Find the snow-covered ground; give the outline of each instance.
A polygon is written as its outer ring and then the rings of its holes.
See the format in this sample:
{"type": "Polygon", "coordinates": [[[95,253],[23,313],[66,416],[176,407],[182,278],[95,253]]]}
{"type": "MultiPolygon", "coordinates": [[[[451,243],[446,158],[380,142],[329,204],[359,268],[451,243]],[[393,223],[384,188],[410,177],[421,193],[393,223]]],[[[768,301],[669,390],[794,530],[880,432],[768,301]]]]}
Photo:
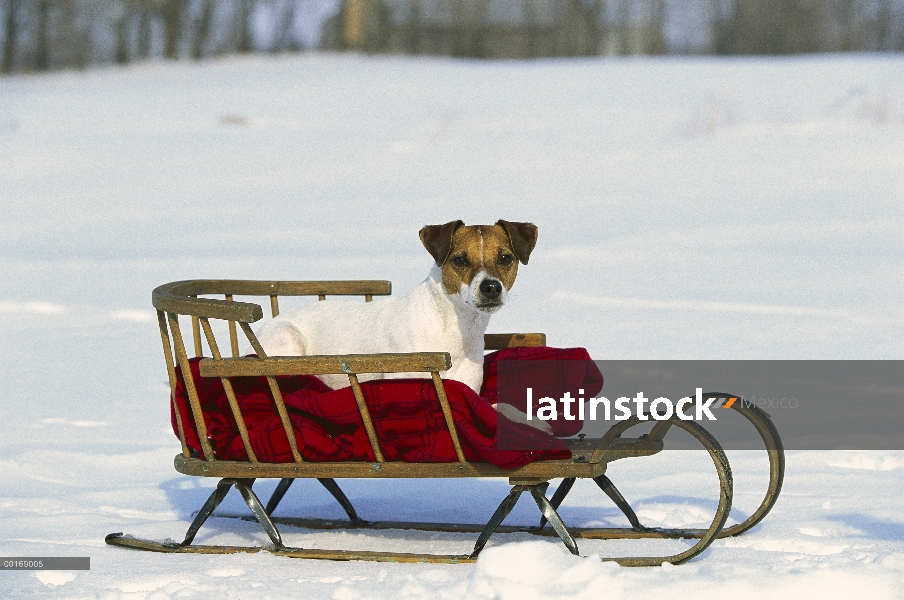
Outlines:
{"type": "MultiPolygon", "coordinates": [[[[155,285],[184,278],[390,279],[401,294],[425,277],[431,260],[416,238],[419,227],[460,218],[470,223],[528,219],[540,227],[539,245],[491,330],[546,331],[553,346],[586,346],[596,358],[903,359],[904,353],[902,199],[904,195],[904,56],[813,57],[790,59],[616,59],[481,63],[447,60],[304,55],[0,78],[0,381],[0,556],[91,556],[90,572],[1,572],[0,595],[81,598],[612,598],[901,597],[904,583],[903,453],[790,452],[784,492],[769,518],[740,538],[720,541],[688,565],[633,570],[598,561],[598,556],[663,553],[687,546],[685,541],[579,541],[584,558],[574,558],[553,540],[517,535],[495,537],[476,565],[445,566],[305,561],[267,555],[158,555],[104,546],[103,536],[115,530],[152,538],[180,538],[214,482],[178,476],[170,464],[180,445],[168,427],[166,376],[149,296],[155,285]]],[[[364,518],[485,522],[508,489],[504,481],[352,481],[342,484],[364,518]]],[[[702,525],[715,497],[692,452],[673,452],[614,464],[609,473],[648,525],[702,525]]],[[[325,533],[283,527],[289,545],[326,548],[466,552],[475,537],[407,532],[325,533]]],[[[591,482],[578,483],[561,512],[567,523],[623,525],[623,518],[591,482]]],[[[734,452],[735,521],[754,509],[767,479],[763,455],[734,452]]],[[[297,482],[280,509],[283,515],[341,517],[341,510],[316,482],[297,482]]],[[[198,537],[198,543],[263,543],[259,527],[242,521],[213,518],[198,537]]],[[[525,498],[509,520],[532,524],[537,509],[525,498]]],[[[242,502],[230,495],[221,511],[238,513],[242,502]]],[[[260,482],[264,498],[274,482],[260,482]]]]}

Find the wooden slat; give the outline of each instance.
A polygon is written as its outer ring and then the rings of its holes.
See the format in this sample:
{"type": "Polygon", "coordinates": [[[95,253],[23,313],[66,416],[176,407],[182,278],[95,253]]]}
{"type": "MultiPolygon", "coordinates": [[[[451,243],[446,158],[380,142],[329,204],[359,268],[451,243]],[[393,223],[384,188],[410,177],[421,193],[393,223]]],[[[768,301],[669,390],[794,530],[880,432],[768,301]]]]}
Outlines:
{"type": "Polygon", "coordinates": [[[451,410],[442,381],[438,373],[435,370],[431,375],[437,395],[456,453],[456,455],[460,463],[465,463],[466,460],[462,450],[456,426],[455,426],[451,410]]]}
{"type": "MultiPolygon", "coordinates": [[[[236,325],[236,320],[229,319],[228,324],[228,329],[230,341],[230,347],[233,358],[239,357],[239,349],[236,325]]],[[[227,302],[233,302],[233,296],[228,294],[224,296],[227,302]]]]}
{"type": "MultiPolygon", "coordinates": [[[[259,359],[266,359],[267,355],[265,351],[253,331],[247,323],[241,322],[239,323],[246,337],[259,359]]],[[[253,361],[257,359],[249,359],[253,361]]]]}
{"type": "MultiPolygon", "coordinates": [[[[293,427],[289,418],[281,391],[278,386],[277,382],[273,376],[267,376],[267,381],[279,415],[291,450],[296,463],[302,463],[303,459],[297,447],[297,442],[293,427]]],[[[241,327],[256,353],[262,359],[266,359],[266,354],[259,341],[253,331],[247,323],[241,322],[241,327]]]]}
{"type": "Polygon", "coordinates": [[[178,432],[184,456],[188,458],[190,454],[186,441],[181,415],[175,404],[175,391],[177,382],[171,345],[168,331],[166,323],[166,318],[163,311],[157,310],[158,324],[164,349],[165,359],[170,387],[170,400],[176,419],[178,432]]]}
{"type": "MultiPolygon", "coordinates": [[[[186,458],[179,454],[174,459],[175,470],[186,475],[213,477],[259,478],[449,478],[472,477],[535,477],[547,480],[565,477],[595,477],[606,472],[606,463],[591,463],[566,460],[538,461],[513,470],[504,469],[488,463],[469,462],[429,463],[411,463],[400,461],[377,462],[359,461],[287,463],[278,464],[261,462],[254,465],[246,461],[217,461],[209,463],[200,459],[186,458]]],[[[626,451],[617,458],[622,458],[655,454],[655,450],[644,445],[631,451],[626,451]]]]}
{"type": "Polygon", "coordinates": [[[329,550],[293,548],[287,548],[283,550],[275,550],[271,552],[276,555],[297,558],[316,559],[338,561],[365,561],[403,563],[461,564],[475,563],[477,559],[466,555],[451,555],[402,553],[367,551],[345,550],[329,550]]]}
{"type": "Polygon", "coordinates": [[[182,370],[184,383],[188,394],[197,432],[206,460],[210,461],[214,460],[214,454],[207,436],[207,430],[194,381],[191,375],[191,370],[178,321],[178,315],[167,313],[168,320],[174,343],[177,361],[182,370]]]}
{"type": "Polygon", "coordinates": [[[263,311],[258,304],[243,302],[233,302],[207,298],[194,298],[191,296],[222,294],[232,296],[236,295],[251,296],[313,296],[340,295],[383,296],[391,294],[391,282],[383,280],[315,281],[260,281],[238,280],[186,280],[158,286],[152,293],[152,302],[155,308],[176,314],[246,322],[255,322],[263,318],[263,311]]]}
{"type": "Polygon", "coordinates": [[[313,559],[337,561],[363,561],[405,563],[462,564],[476,562],[476,558],[465,555],[422,554],[368,551],[312,549],[289,547],[284,546],[280,549],[269,549],[261,547],[205,545],[193,545],[182,546],[135,538],[118,533],[106,536],[105,540],[107,544],[121,547],[165,553],[224,554],[255,553],[267,551],[274,555],[293,558],[313,559]]]}
{"type": "MultiPolygon", "coordinates": [[[[242,440],[249,460],[253,463],[258,462],[255,454],[251,446],[247,428],[230,380],[222,376],[221,380],[242,440]]],[[[211,327],[207,319],[201,319],[201,323],[210,348],[214,360],[221,360],[222,358],[211,327]]]]}
{"type": "Polygon", "coordinates": [[[199,321],[199,317],[193,315],[191,318],[192,323],[193,341],[195,353],[195,357],[203,356],[203,352],[200,332],[199,321]]]}
{"type": "Polygon", "coordinates": [[[275,318],[279,314],[278,297],[277,295],[270,295],[271,312],[271,316],[275,318]]]}
{"type": "MultiPolygon", "coordinates": [[[[275,524],[317,530],[366,530],[370,531],[393,530],[408,530],[453,533],[481,533],[486,524],[466,523],[399,521],[374,521],[361,524],[355,524],[348,521],[298,517],[270,517],[275,524]]],[[[703,529],[650,529],[643,531],[637,531],[630,528],[597,528],[567,527],[574,538],[591,539],[653,539],[700,538],[707,532],[703,529]]],[[[500,525],[495,529],[495,533],[528,533],[536,536],[549,537],[558,537],[557,533],[550,526],[540,530],[533,525],[500,525]]],[[[252,517],[219,513],[223,517],[250,520],[252,517]]]]}
{"type": "MultiPolygon", "coordinates": [[[[375,295],[380,296],[391,295],[392,288],[391,282],[384,280],[340,280],[338,281],[289,281],[267,282],[275,285],[275,293],[281,296],[335,295],[375,295]]],[[[236,290],[235,294],[246,294],[236,290]]],[[[248,295],[257,295],[250,292],[248,295]]]]}
{"type": "Polygon", "coordinates": [[[268,375],[267,381],[277,408],[278,413],[294,459],[296,463],[302,463],[303,459],[297,446],[297,441],[293,427],[287,412],[282,394],[274,377],[268,375]]]}
{"type": "Polygon", "coordinates": [[[168,295],[185,296],[226,294],[248,296],[306,296],[323,294],[330,295],[391,295],[391,282],[384,280],[335,280],[313,281],[275,281],[253,280],[220,280],[200,279],[174,282],[162,285],[155,289],[155,294],[162,298],[168,295]]]}
{"type": "MultiPolygon", "coordinates": [[[[418,463],[395,461],[381,463],[361,461],[288,463],[252,463],[237,461],[220,461],[208,462],[195,458],[187,458],[177,454],[174,460],[174,466],[178,472],[188,475],[216,477],[261,478],[446,478],[473,477],[507,477],[511,479],[536,478],[542,480],[567,477],[596,477],[606,472],[608,462],[592,462],[585,460],[590,448],[598,446],[602,439],[566,440],[575,459],[536,461],[515,469],[504,469],[491,464],[478,462],[418,463]]],[[[607,453],[609,462],[619,459],[655,455],[663,450],[663,442],[653,442],[646,438],[620,438],[614,442],[614,448],[607,453]]]]}
{"type": "Polygon", "coordinates": [[[339,355],[311,356],[296,357],[244,358],[225,359],[221,361],[202,360],[200,366],[202,377],[228,377],[241,376],[350,374],[446,371],[451,367],[451,359],[448,353],[426,353],[339,355]]]}
{"type": "Polygon", "coordinates": [[[514,347],[537,347],[546,345],[546,335],[542,333],[502,333],[498,334],[484,334],[485,350],[497,350],[514,347]]]}
{"type": "Polygon", "coordinates": [[[349,374],[350,385],[359,408],[359,412],[368,435],[372,450],[378,463],[384,462],[384,458],[381,451],[374,424],[372,420],[356,375],[349,374]]]}
{"type": "MultiPolygon", "coordinates": [[[[185,293],[177,286],[181,283],[194,283],[192,282],[177,282],[157,287],[152,294],[152,303],[155,308],[169,313],[227,320],[236,320],[248,322],[255,322],[263,318],[263,312],[260,306],[252,303],[236,302],[206,298],[195,298],[188,295],[192,288],[185,293]]],[[[208,293],[203,291],[194,293],[208,293]]]]}

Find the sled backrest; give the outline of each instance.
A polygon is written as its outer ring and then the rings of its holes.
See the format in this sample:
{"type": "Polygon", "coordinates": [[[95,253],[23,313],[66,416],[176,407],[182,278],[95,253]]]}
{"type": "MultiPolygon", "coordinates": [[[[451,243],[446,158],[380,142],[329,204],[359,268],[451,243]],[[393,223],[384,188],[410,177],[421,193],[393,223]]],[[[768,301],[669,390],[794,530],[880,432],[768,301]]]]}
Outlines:
{"type": "Polygon", "coordinates": [[[234,296],[260,296],[269,298],[271,317],[279,315],[279,296],[316,296],[322,301],[328,296],[363,296],[365,301],[370,302],[374,296],[391,295],[391,282],[379,280],[332,281],[260,281],[238,280],[190,280],[166,284],[155,289],[151,298],[156,309],[179,315],[191,315],[192,327],[195,354],[200,357],[202,343],[200,323],[200,317],[228,320],[229,324],[229,338],[233,358],[239,356],[239,346],[236,323],[253,323],[263,318],[263,311],[258,304],[232,301],[234,296]],[[200,295],[222,295],[225,299],[199,298],[200,295]]]}

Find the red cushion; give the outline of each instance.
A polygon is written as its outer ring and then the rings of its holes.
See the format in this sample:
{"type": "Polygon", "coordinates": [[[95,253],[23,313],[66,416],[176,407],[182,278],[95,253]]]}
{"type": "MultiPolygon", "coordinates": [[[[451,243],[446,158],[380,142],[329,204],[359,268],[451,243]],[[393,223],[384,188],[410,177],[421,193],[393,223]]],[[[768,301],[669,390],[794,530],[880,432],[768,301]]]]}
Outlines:
{"type": "MultiPolygon", "coordinates": [[[[562,441],[531,427],[506,421],[507,445],[515,436],[517,450],[499,450],[496,441],[497,421],[499,417],[490,404],[497,401],[498,360],[548,360],[583,361],[581,368],[567,368],[569,389],[598,381],[601,388],[602,377],[584,364],[590,359],[584,349],[512,348],[487,355],[482,398],[458,381],[444,380],[444,385],[465,457],[470,461],[491,463],[503,468],[516,468],[535,460],[570,458],[570,452],[562,441]]],[[[457,458],[432,381],[428,379],[399,379],[364,382],[361,386],[386,461],[401,460],[411,462],[456,462],[457,458]]],[[[298,448],[305,461],[375,461],[374,455],[351,388],[332,390],[314,376],[284,376],[277,378],[295,434],[298,448]]],[[[258,459],[265,462],[293,462],[291,451],[265,377],[241,377],[231,379],[249,434],[251,445],[258,459]]],[[[189,361],[215,458],[222,460],[247,460],[247,455],[220,379],[199,377],[199,357],[189,361]]],[[[176,400],[189,448],[203,456],[190,408],[181,370],[177,368],[176,400]]],[[[574,435],[583,423],[561,420],[549,423],[558,435],[574,435]]],[[[175,415],[172,411],[173,430],[178,432],[175,415]]]]}
{"type": "MultiPolygon", "coordinates": [[[[491,403],[507,403],[526,413],[526,387],[532,387],[534,400],[533,411],[537,410],[537,399],[549,397],[559,400],[566,390],[576,399],[580,389],[585,400],[597,395],[603,387],[603,376],[585,348],[518,347],[501,350],[486,355],[484,361],[484,379],[480,396],[491,403]]],[[[573,402],[569,412],[576,418],[572,420],[564,418],[566,408],[560,400],[557,410],[558,418],[547,421],[556,437],[575,436],[583,428],[583,421],[577,418],[577,405],[573,402]]]]}

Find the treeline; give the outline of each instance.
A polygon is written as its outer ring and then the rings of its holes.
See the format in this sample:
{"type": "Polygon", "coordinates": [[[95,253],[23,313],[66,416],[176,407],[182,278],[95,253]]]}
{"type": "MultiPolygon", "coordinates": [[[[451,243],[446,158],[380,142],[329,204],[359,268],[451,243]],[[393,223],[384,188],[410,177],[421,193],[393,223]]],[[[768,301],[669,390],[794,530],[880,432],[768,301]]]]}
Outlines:
{"type": "Polygon", "coordinates": [[[713,23],[713,52],[720,54],[785,54],[809,52],[890,51],[904,51],[904,9],[900,0],[733,0],[727,10],[723,9],[713,23]]]}
{"type": "Polygon", "coordinates": [[[339,14],[324,25],[321,47],[328,49],[348,49],[369,52],[446,55],[489,58],[625,54],[784,54],[808,52],[904,51],[904,0],[343,0],[339,14]]]}
{"type": "Polygon", "coordinates": [[[311,45],[312,26],[325,19],[318,13],[338,10],[338,0],[332,2],[296,0],[0,0],[0,16],[2,20],[0,72],[35,71],[63,68],[82,68],[90,64],[125,63],[152,58],[180,59],[185,58],[201,59],[206,57],[237,53],[297,51],[311,45]]]}
{"type": "Polygon", "coordinates": [[[904,51],[904,0],[0,0],[0,71],[8,73],[84,67],[91,64],[126,63],[154,58],[187,59],[251,52],[281,52],[316,49],[487,57],[513,57],[657,53],[763,54],[853,51],[904,51]]]}

